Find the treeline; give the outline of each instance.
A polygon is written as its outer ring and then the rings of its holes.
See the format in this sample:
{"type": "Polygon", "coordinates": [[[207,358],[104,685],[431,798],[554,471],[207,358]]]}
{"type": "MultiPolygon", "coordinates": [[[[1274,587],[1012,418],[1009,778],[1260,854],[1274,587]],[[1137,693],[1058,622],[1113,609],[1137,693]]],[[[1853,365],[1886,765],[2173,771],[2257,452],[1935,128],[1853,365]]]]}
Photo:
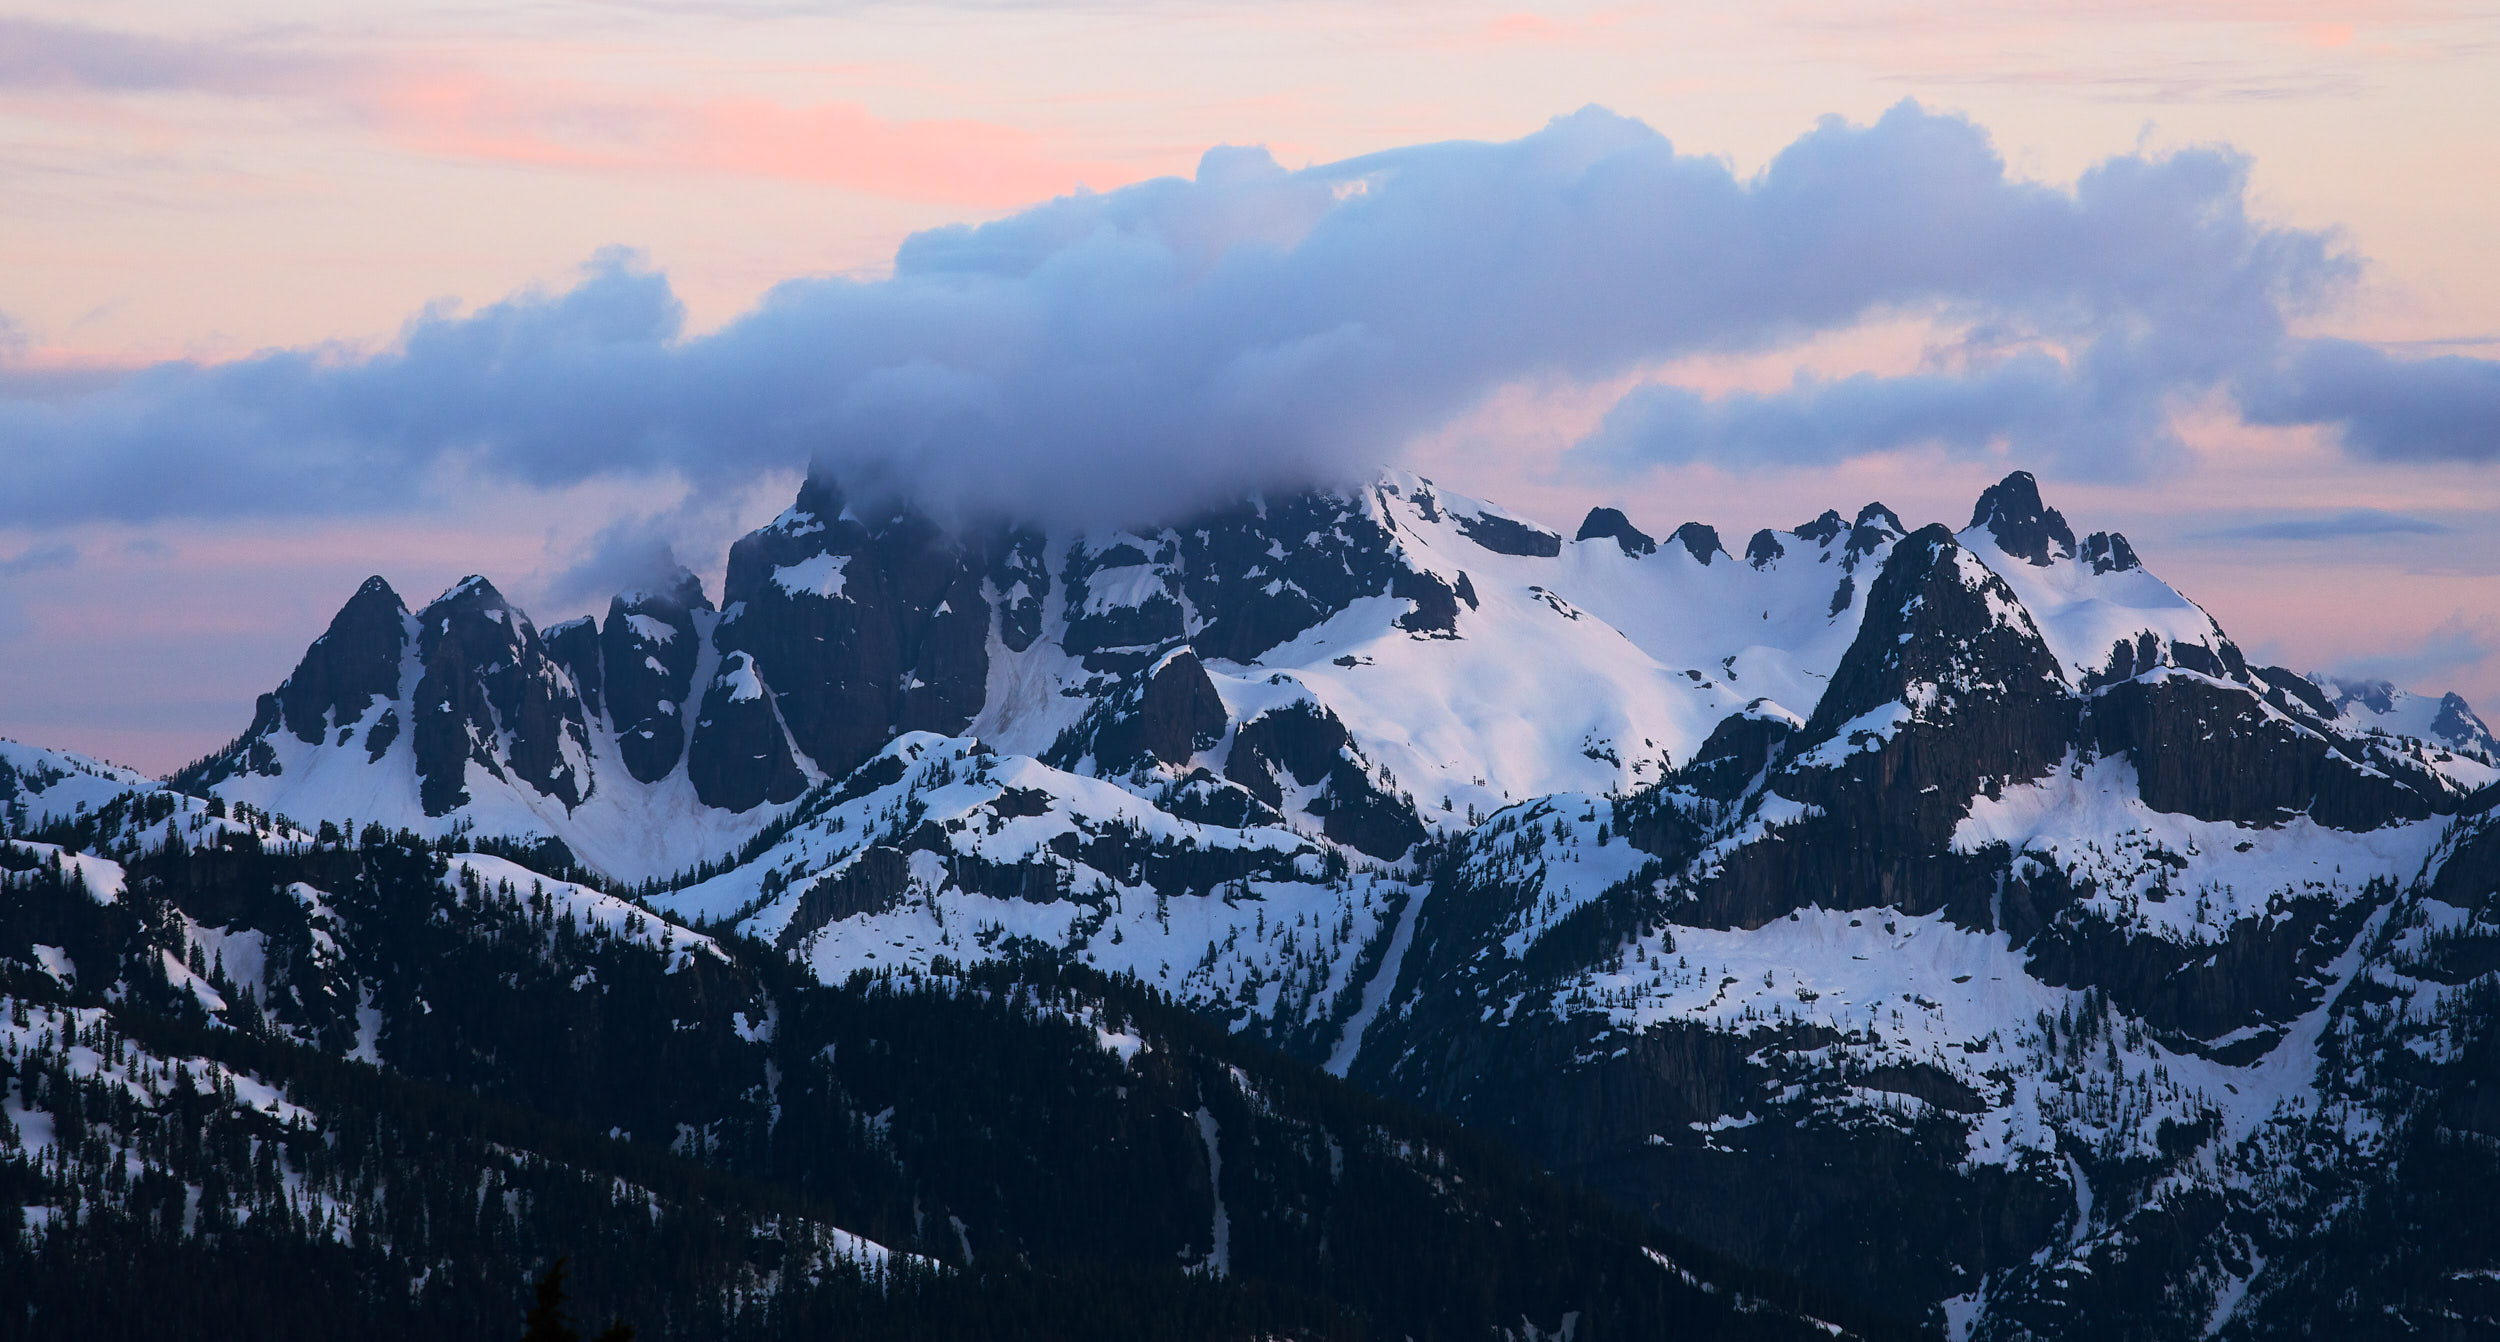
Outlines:
{"type": "Polygon", "coordinates": [[[819,985],[769,948],[730,941],[716,957],[581,922],[551,887],[455,879],[436,845],[371,829],[324,846],[167,843],[129,855],[127,890],[103,904],[46,861],[0,881],[0,988],[10,1007],[0,1079],[30,1117],[0,1139],[0,1209],[35,1209],[1,1244],[0,1337],[494,1337],[509,1334],[546,1264],[569,1255],[580,1318],[627,1320],[642,1338],[1486,1337],[1501,1329],[1590,1337],[1803,1337],[1795,1308],[1877,1335],[1901,1331],[1642,1231],[1455,1128],[1371,1098],[1191,1015],[1148,987],[1037,957],[973,970],[819,985]]]}

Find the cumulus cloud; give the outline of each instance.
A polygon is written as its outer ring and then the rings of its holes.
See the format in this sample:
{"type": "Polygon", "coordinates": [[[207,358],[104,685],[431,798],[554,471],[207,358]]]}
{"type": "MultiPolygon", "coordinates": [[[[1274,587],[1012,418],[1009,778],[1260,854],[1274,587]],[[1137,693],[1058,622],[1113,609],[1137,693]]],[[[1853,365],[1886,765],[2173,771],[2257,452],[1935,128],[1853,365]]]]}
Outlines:
{"type": "Polygon", "coordinates": [[[1922,444],[1975,454],[2008,443],[2071,472],[2137,473],[2168,450],[2167,409],[2180,396],[2228,390],[2265,421],[2329,424],[2361,453],[2486,458],[2490,363],[2460,357],[2411,361],[2286,336],[2286,322],[2349,287],[2358,265],[2328,234],[2260,224],[2245,211],[2246,162],[2222,150],[2111,158],[2067,188],[2015,179],[1975,124],[1904,103],[1866,127],[1826,120],[1749,178],[1617,115],[1589,108],[1514,142],[1424,145],[1293,171],[1254,148],[1210,151],[1195,176],[1061,198],[988,224],[932,230],[904,242],[887,277],[794,280],[720,331],[690,336],[667,280],[624,252],[603,254],[570,291],[522,294],[472,313],[426,312],[384,351],[282,350],[223,365],[164,364],[70,396],[0,398],[13,521],[403,508],[437,478],[502,478],[551,487],[598,477],[673,477],[701,498],[803,460],[948,512],[1102,521],[1160,516],[1252,490],[1356,474],[1518,379],[1609,380],[1696,353],[1761,351],[1906,313],[1972,333],[1952,365],[1909,376],[1804,380],[1780,393],[1708,399],[1672,385],[1637,389],[1574,458],[1585,468],[1620,473],[1678,461],[1797,465],[1922,444]]]}

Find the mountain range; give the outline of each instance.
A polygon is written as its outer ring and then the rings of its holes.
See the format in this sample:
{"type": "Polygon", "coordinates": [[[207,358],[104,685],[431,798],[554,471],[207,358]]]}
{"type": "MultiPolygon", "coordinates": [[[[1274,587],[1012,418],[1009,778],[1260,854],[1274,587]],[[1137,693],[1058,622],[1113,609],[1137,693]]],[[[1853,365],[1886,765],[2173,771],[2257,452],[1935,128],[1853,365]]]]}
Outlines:
{"type": "Polygon", "coordinates": [[[479,576],[414,609],[380,576],[359,588],[232,744],[160,782],[60,752],[0,744],[15,1195],[51,1254],[6,1269],[47,1301],[127,1258],[267,1239],[251,1270],[360,1297],[381,1264],[410,1281],[410,1334],[484,1320],[488,1297],[439,1284],[481,1253],[529,1263],[596,1239],[583,1288],[662,1334],[779,1336],[823,1317],[904,1334],[950,1316],[976,1337],[1019,1300],[1065,1320],[1127,1300],[1160,1319],[1099,1323],[1135,1335],[2222,1337],[2500,1335],[2500,1236],[2482,1213],[2500,1178],[2500,747],[2466,702],[2259,664],[2113,531],[2077,532],[2020,471],[1982,493],[1966,527],[1911,526],[1880,503],[1734,539],[1594,509],[1571,535],[1410,474],[1237,503],[1151,531],[954,527],[811,477],[791,508],[732,547],[719,602],[681,570],[544,631],[479,576]],[[288,1164],[305,1133],[414,1131],[421,1110],[460,1134],[433,1157],[312,1173],[288,1164]],[[702,1225],[701,1247],[607,1228],[628,1202],[655,1227],[702,1225]]]}

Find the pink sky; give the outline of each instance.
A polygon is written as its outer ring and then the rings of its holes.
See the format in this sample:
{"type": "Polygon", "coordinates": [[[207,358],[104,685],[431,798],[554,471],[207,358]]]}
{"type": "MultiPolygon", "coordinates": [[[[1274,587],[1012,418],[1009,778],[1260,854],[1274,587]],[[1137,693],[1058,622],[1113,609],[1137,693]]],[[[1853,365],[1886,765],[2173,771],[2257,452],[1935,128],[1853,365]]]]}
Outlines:
{"type": "MultiPolygon", "coordinates": [[[[2281,224],[2338,230],[2369,263],[2364,284],[2311,332],[2500,356],[2500,18],[2472,4],[2072,3],[1991,15],[1936,3],[1701,5],[1324,4],[860,5],[807,14],[772,4],[433,6],[34,0],[0,29],[0,359],[19,373],[235,356],[269,346],[380,347],[427,304],[479,306],[531,285],[561,286],[601,247],[630,245],[667,274],[697,332],[721,325],[792,276],[880,272],[910,231],[1193,168],[1209,145],[1265,144],[1289,167],[1445,138],[1510,139],[1597,102],[1749,173],[1828,113],[1865,122],[1908,95],[1977,120],[2018,174],[2060,184],[2112,153],[2226,142],[2251,157],[2253,206],[2281,224]]],[[[437,516],[272,528],[270,523],[55,527],[8,513],[0,484],[0,735],[93,751],[156,771],[232,736],[366,572],[384,572],[414,601],[482,569],[546,623],[572,613],[547,590],[604,524],[649,502],[591,486],[544,494],[477,488],[437,516]]],[[[2154,482],[2044,481],[2079,529],[2114,526],[2251,649],[2306,669],[2373,670],[2500,708],[2499,477],[2491,466],[2359,464],[2309,430],[2254,430],[2188,405],[2178,427],[2195,451],[2154,482]],[[2376,509],[2444,527],[2314,542],[2226,539],[2219,519],[2376,509]]],[[[1739,534],[1880,497],[1912,520],[1962,522],[1979,487],[2024,459],[1970,463],[1901,452],[1823,471],[1734,474],[1691,467],[1598,487],[1556,465],[1622,388],[1517,386],[1400,452],[1444,481],[1569,526],[1592,502],[1620,503],[1653,532],[1695,517],[1739,534]]],[[[1928,331],[1879,327],[1762,355],[1652,371],[1710,390],[1778,387],[1800,368],[1839,373],[1915,365],[1928,331]]],[[[768,478],[710,527],[716,542],[777,512],[792,481],[768,478]]]]}

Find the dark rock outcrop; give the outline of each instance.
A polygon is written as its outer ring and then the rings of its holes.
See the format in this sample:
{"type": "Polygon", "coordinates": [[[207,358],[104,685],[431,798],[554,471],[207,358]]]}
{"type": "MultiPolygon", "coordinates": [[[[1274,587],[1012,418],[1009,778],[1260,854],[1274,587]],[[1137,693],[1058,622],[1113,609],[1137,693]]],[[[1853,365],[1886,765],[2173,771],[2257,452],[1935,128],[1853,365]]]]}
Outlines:
{"type": "Polygon", "coordinates": [[[1721,720],[1674,781],[1717,800],[1732,800],[1741,795],[1749,784],[1778,758],[1799,729],[1792,719],[1766,708],[1766,701],[1759,700],[1721,720]]]}
{"type": "Polygon", "coordinates": [[[1951,850],[1951,835],[1975,795],[2044,776],[2065,755],[2076,729],[2077,704],[2027,612],[2009,588],[1939,526],[1929,526],[1896,545],[1869,590],[1865,620],[1816,709],[1766,786],[1771,792],[1808,807],[1808,817],[1738,850],[1699,891],[1695,918],[1713,924],[1753,928],[1808,901],[1827,908],[1890,906],[1914,913],[1947,909],[1979,919],[1990,879],[1979,862],[1951,850]]]}
{"type": "Polygon", "coordinates": [[[750,654],[738,651],[725,655],[720,671],[706,688],[687,758],[688,774],[702,803],[741,813],[767,801],[779,805],[803,794],[807,777],[794,758],[790,736],[775,709],[774,696],[750,654]]]}
{"type": "Polygon", "coordinates": [[[486,579],[472,575],[419,613],[419,654],[423,669],[415,694],[412,735],[425,814],[439,816],[467,802],[466,769],[475,763],[493,777],[523,784],[572,808],[589,795],[588,734],[581,701],[570,679],[551,658],[526,616],[507,602],[486,579]]]}
{"type": "Polygon", "coordinates": [[[681,715],[689,698],[702,644],[695,612],[713,609],[693,574],[680,570],[671,583],[614,597],[599,632],[600,658],[605,669],[608,705],[623,763],[635,779],[651,783],[673,772],[685,751],[686,731],[681,715]]]}
{"type": "Polygon", "coordinates": [[[581,700],[587,717],[596,718],[604,712],[602,672],[598,625],[594,617],[582,616],[542,630],[542,638],[548,657],[570,677],[581,700]]]}
{"type": "Polygon", "coordinates": [[[2427,798],[2384,772],[2346,757],[2324,734],[2267,712],[2256,693],[2238,684],[2174,673],[2122,682],[2099,691],[2091,702],[2087,727],[2093,747],[2104,754],[2125,754],[2136,767],[2142,799],[2155,808],[2210,820],[2271,825],[2302,813],[2336,829],[2365,830],[2432,813],[2427,798]]]}
{"type": "Polygon", "coordinates": [[[1698,522],[1687,522],[1679,527],[1670,537],[1671,541],[1682,546],[1697,562],[1707,565],[1726,553],[1715,528],[1698,522]]]}
{"type": "Polygon", "coordinates": [[[1100,766],[1116,772],[1149,764],[1186,765],[1197,752],[1219,745],[1229,718],[1213,683],[1196,655],[1185,647],[1169,653],[1139,679],[1133,692],[1110,710],[1110,718],[1095,731],[1092,750],[1100,766]]]}
{"type": "Polygon", "coordinates": [[[897,905],[910,879],[908,854],[888,845],[870,846],[839,871],[819,878],[803,892],[791,917],[776,941],[785,950],[793,948],[816,930],[846,918],[885,911],[897,905]]]}
{"type": "Polygon", "coordinates": [[[2084,539],[2081,549],[2081,557],[2097,575],[2139,569],[2143,565],[2124,536],[2114,532],[2094,532],[2084,539]]]}
{"type": "Polygon", "coordinates": [[[1850,528],[1847,542],[1843,548],[1842,565],[1852,570],[1862,561],[1889,542],[1902,538],[1906,533],[1906,529],[1896,514],[1878,502],[1869,504],[1862,508],[1850,528]]]}
{"type": "Polygon", "coordinates": [[[1483,548],[1501,554],[1529,557],[1556,557],[1560,554],[1561,540],[1559,534],[1519,521],[1493,514],[1452,514],[1461,534],[1483,548]]]}
{"type": "Polygon", "coordinates": [[[1836,510],[1827,510],[1814,520],[1794,528],[1790,534],[1818,545],[1825,544],[1851,529],[1836,510]]]}
{"type": "Polygon", "coordinates": [[[2073,558],[2076,552],[2074,535],[2060,512],[2043,504],[2034,476],[2025,471],[2014,471],[1982,493],[1975,506],[1970,527],[1985,527],[2005,553],[2043,567],[2057,558],[2073,558]]]}
{"type": "MultiPolygon", "coordinates": [[[[829,480],[812,476],[789,513],[732,546],[716,644],[724,655],[747,652],[762,682],[778,687],[774,698],[794,744],[828,774],[845,774],[901,731],[959,732],[979,710],[986,694],[991,606],[982,589],[993,562],[914,513],[873,509],[874,522],[861,519],[829,480]]],[[[747,739],[712,758],[751,757],[759,742],[747,739]]]]}
{"type": "Polygon", "coordinates": [[[1391,596],[1412,601],[1415,608],[1394,620],[1397,626],[1412,633],[1456,635],[1459,591],[1435,574],[1402,569],[1391,579],[1391,596]]]}
{"type": "Polygon", "coordinates": [[[1625,555],[1637,557],[1655,553],[1657,546],[1655,540],[1635,527],[1621,510],[1609,507],[1591,508],[1574,538],[1576,542],[1596,539],[1614,539],[1625,555]]]}
{"type": "Polygon", "coordinates": [[[277,704],[284,727],[304,743],[321,743],[330,728],[347,726],[365,716],[375,698],[394,699],[399,695],[408,613],[400,598],[382,577],[369,577],[335,615],[324,633],[311,644],[291,675],[276,691],[277,704]]]}
{"type": "Polygon", "coordinates": [[[1224,777],[1244,787],[1269,808],[1282,809],[1285,801],[1279,776],[1290,776],[1298,787],[1323,789],[1308,802],[1307,811],[1322,817],[1324,835],[1375,857],[1396,858],[1425,836],[1412,804],[1379,788],[1365,769],[1342,722],[1324,706],[1304,701],[1263,712],[1237,728],[1224,777]]]}

